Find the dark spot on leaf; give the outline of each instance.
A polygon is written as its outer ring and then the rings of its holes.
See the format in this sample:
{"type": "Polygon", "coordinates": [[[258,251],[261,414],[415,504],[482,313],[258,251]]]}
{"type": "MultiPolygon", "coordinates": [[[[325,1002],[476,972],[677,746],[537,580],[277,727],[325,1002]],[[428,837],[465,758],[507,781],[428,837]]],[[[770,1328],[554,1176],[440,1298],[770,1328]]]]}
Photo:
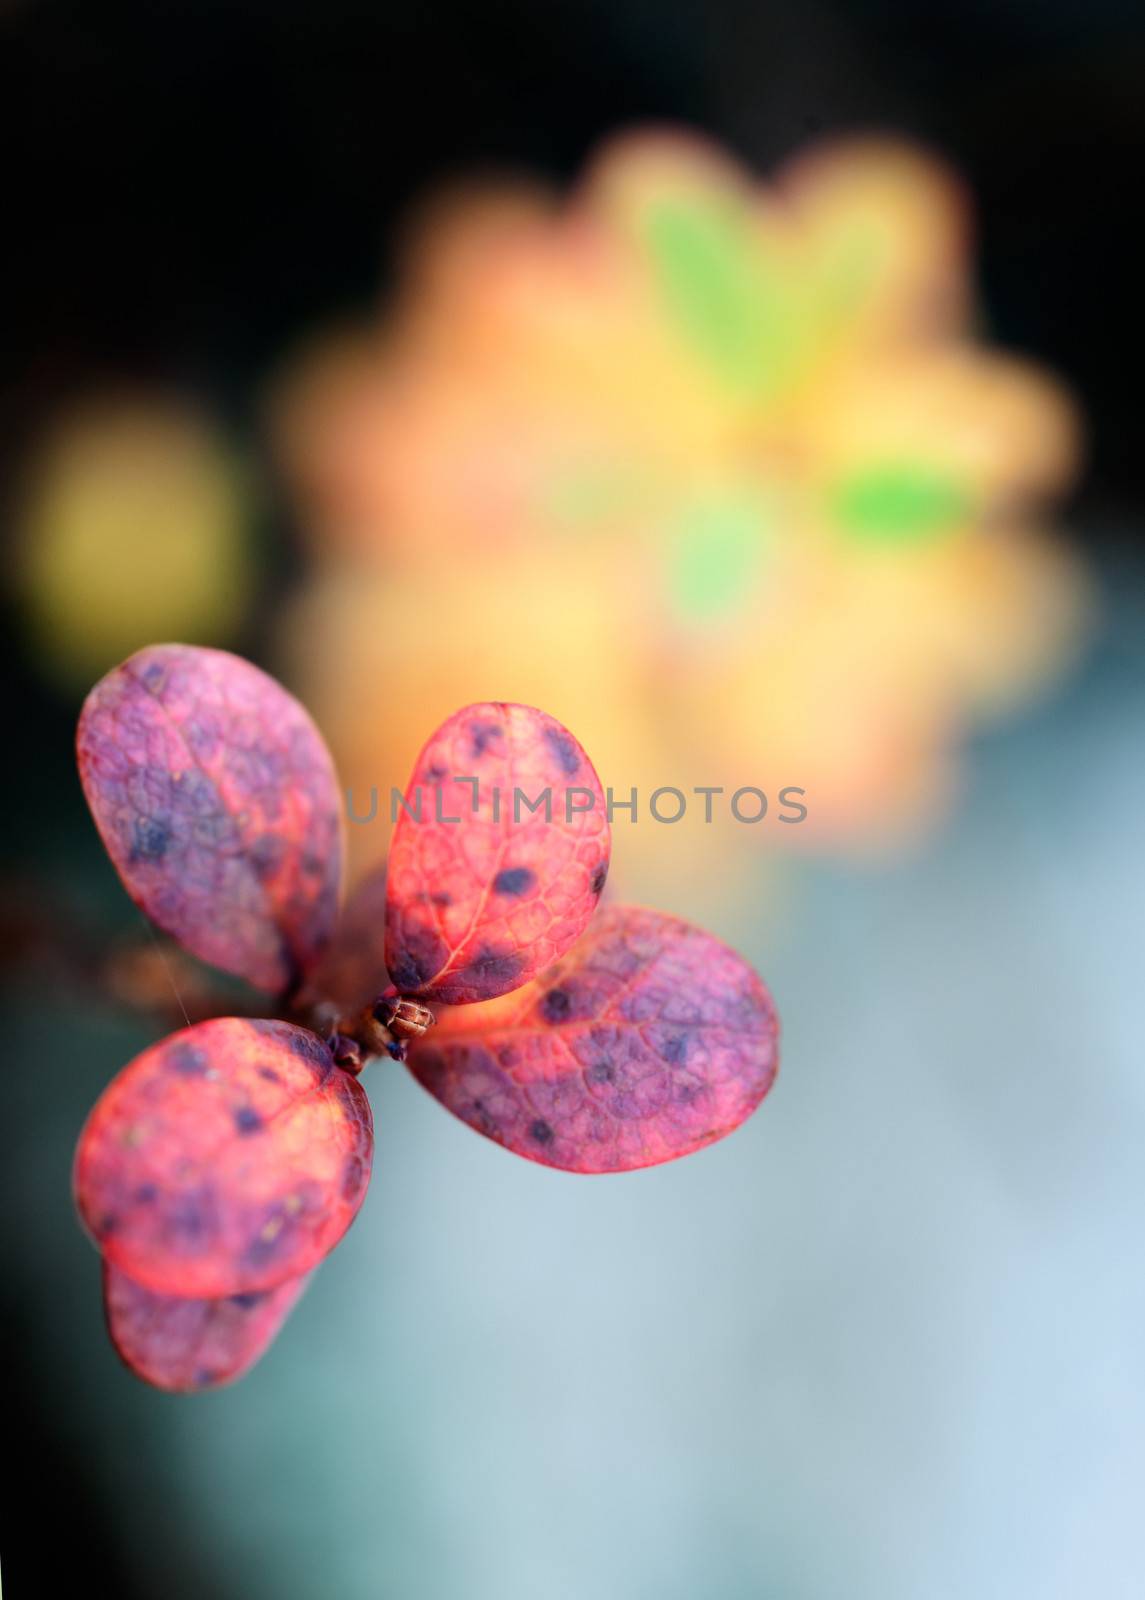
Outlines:
{"type": "Polygon", "coordinates": [[[425,777],[428,782],[433,785],[438,785],[447,777],[447,768],[435,761],[427,767],[425,771],[425,777]]]}
{"type": "Polygon", "coordinates": [[[244,1136],[252,1135],[262,1131],[264,1124],[263,1119],[253,1108],[244,1106],[239,1108],[234,1114],[234,1121],[237,1131],[244,1136]]]}
{"type": "Polygon", "coordinates": [[[243,1310],[251,1310],[267,1298],[267,1291],[251,1291],[228,1296],[230,1303],[243,1310]]]}
{"type": "Polygon", "coordinates": [[[499,723],[476,721],[468,725],[472,741],[472,752],[475,757],[481,757],[492,740],[501,737],[503,731],[499,723]]]}
{"type": "Polygon", "coordinates": [[[394,963],[391,973],[393,983],[400,991],[407,992],[415,991],[423,985],[432,972],[432,968],[428,968],[421,963],[413,953],[406,952],[394,963]]]}
{"type": "Polygon", "coordinates": [[[609,864],[606,860],[596,870],[591,881],[591,890],[594,895],[599,895],[603,890],[607,879],[609,864]]]}
{"type": "Polygon", "coordinates": [[[554,988],[544,996],[541,1007],[542,1014],[547,1022],[555,1023],[567,1018],[570,1008],[570,998],[566,990],[559,988],[554,988]]]}
{"type": "Polygon", "coordinates": [[[152,818],[140,816],[136,818],[134,826],[132,860],[159,861],[166,853],[172,836],[170,827],[152,818]]]}
{"type": "Polygon", "coordinates": [[[670,1063],[677,1063],[683,1060],[686,1054],[687,1042],[685,1038],[681,1036],[667,1040],[662,1046],[660,1052],[663,1059],[670,1063]]]}
{"type": "Polygon", "coordinates": [[[448,947],[430,922],[409,915],[404,921],[389,974],[393,984],[403,993],[414,993],[423,988],[445,964],[449,955],[448,947]]]}
{"type": "Polygon", "coordinates": [[[497,1127],[495,1120],[490,1116],[482,1098],[477,1096],[472,1103],[472,1113],[476,1126],[492,1137],[496,1135],[497,1127]]]}
{"type": "Polygon", "coordinates": [[[347,1202],[352,1202],[360,1192],[365,1181],[366,1172],[365,1165],[360,1156],[352,1154],[347,1160],[343,1171],[342,1188],[342,1197],[347,1202]]]}
{"type": "Polygon", "coordinates": [[[544,732],[544,736],[564,773],[571,776],[579,770],[580,758],[575,744],[570,735],[560,728],[547,727],[544,732]]]}
{"type": "Polygon", "coordinates": [[[512,867],[504,869],[497,874],[493,882],[494,892],[511,896],[519,896],[535,881],[533,871],[524,867],[512,867]]]}
{"type": "Polygon", "coordinates": [[[587,1076],[591,1082],[596,1083],[614,1082],[616,1074],[612,1063],[606,1060],[602,1060],[593,1064],[588,1070],[587,1076]]]}
{"type": "Polygon", "coordinates": [[[281,867],[287,851],[286,841],[279,835],[268,833],[261,836],[252,843],[249,849],[249,858],[254,871],[260,881],[265,881],[275,875],[281,867]]]}
{"type": "Polygon", "coordinates": [[[133,1194],[133,1201],[140,1205],[149,1205],[154,1203],[158,1197],[158,1187],[152,1183],[146,1183],[137,1187],[133,1194]]]}
{"type": "Polygon", "coordinates": [[[173,1045],[167,1052],[166,1061],[171,1070],[181,1075],[190,1077],[203,1075],[207,1071],[208,1061],[206,1053],[197,1047],[188,1043],[173,1045]]]}
{"type": "Polygon", "coordinates": [[[276,1069],[266,1066],[258,1068],[258,1075],[268,1082],[281,1083],[281,1078],[276,1069]]]}
{"type": "Polygon", "coordinates": [[[165,1232],[174,1239],[178,1248],[201,1252],[209,1249],[218,1227],[212,1198],[201,1189],[189,1194],[175,1194],[164,1214],[165,1232]]]}
{"type": "Polygon", "coordinates": [[[480,951],[458,977],[471,982],[480,987],[500,987],[511,983],[519,973],[523,958],[518,954],[490,949],[480,951]]]}
{"type": "Polygon", "coordinates": [[[537,1118],[531,1125],[530,1130],[531,1137],[540,1144],[547,1145],[552,1142],[554,1135],[552,1127],[545,1121],[537,1118]]]}

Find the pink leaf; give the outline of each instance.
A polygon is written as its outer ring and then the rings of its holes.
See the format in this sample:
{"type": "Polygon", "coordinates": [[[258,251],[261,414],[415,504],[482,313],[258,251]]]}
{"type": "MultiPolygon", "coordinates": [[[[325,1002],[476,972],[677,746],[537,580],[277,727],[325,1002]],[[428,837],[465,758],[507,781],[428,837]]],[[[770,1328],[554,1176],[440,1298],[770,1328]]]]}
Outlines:
{"type": "Polygon", "coordinates": [[[331,936],[337,913],[342,851],[339,793],[329,753],[306,712],[280,685],[249,663],[225,652],[179,645],[158,645],[142,650],[102,679],[85,701],[76,738],[81,782],[103,841],[131,897],[151,919],[194,954],[271,992],[286,991],[313,964],[331,936]]]}
{"type": "Polygon", "coordinates": [[[310,1031],[281,1022],[220,1018],[183,1030],[145,1051],[119,1074],[100,1097],[80,1137],[75,1166],[75,1192],[82,1219],[109,1263],[156,1294],[208,1299],[271,1289],[312,1269],[342,1237],[362,1203],[370,1174],[373,1146],[370,1106],[358,1081],[335,1066],[326,1046],[310,1031]]]}
{"type": "Polygon", "coordinates": [[[720,941],[678,919],[646,910],[603,908],[575,949],[524,989],[476,1008],[443,1011],[433,1032],[410,1046],[409,1065],[415,1076],[444,1106],[475,1129],[529,1159],[578,1173],[637,1169],[680,1157],[730,1133],[760,1104],[777,1071],[778,1020],[769,993],[750,965],[720,941]]]}
{"type": "Polygon", "coordinates": [[[244,1375],[267,1351],[307,1283],[308,1277],[291,1278],[273,1289],[212,1299],[189,1299],[155,1294],[105,1262],[103,1272],[104,1303],[109,1334],[121,1359],[141,1380],[167,1391],[199,1391],[228,1383],[244,1375]]]}
{"type": "Polygon", "coordinates": [[[390,979],[402,993],[433,1002],[460,1004],[488,999],[516,988],[570,947],[584,928],[603,890],[609,862],[610,833],[600,781],[582,748],[561,724],[541,711],[514,704],[487,703],[470,706],[450,717],[429,740],[418,760],[405,798],[421,818],[402,812],[391,844],[385,948],[390,979]]]}

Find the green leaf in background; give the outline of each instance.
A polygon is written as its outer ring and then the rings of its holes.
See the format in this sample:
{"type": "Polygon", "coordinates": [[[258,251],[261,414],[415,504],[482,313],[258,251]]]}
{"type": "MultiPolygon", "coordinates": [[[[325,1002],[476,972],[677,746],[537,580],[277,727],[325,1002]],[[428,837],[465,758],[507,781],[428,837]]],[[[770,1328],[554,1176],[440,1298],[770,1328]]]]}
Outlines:
{"type": "Polygon", "coordinates": [[[868,543],[908,543],[937,537],[958,527],[974,506],[971,493],[949,474],[924,463],[906,463],[876,466],[838,483],[831,498],[835,518],[849,536],[868,543]]]}
{"type": "Polygon", "coordinates": [[[770,519],[767,505],[757,493],[734,489],[722,496],[701,500],[685,511],[676,529],[670,569],[670,593],[675,610],[687,620],[707,622],[724,617],[751,594],[751,580],[767,547],[770,519]]]}
{"type": "Polygon", "coordinates": [[[788,360],[789,324],[780,287],[753,234],[750,217],[744,210],[719,196],[663,201],[651,209],[646,221],[645,238],[659,286],[670,312],[689,339],[729,386],[742,392],[772,392],[781,380],[788,360]]]}

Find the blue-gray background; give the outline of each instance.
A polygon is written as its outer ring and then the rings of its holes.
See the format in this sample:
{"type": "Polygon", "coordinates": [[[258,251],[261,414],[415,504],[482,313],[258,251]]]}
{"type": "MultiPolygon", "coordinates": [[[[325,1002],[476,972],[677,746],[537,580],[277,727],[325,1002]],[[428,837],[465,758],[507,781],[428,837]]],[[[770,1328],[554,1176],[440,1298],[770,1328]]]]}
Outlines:
{"type": "Polygon", "coordinates": [[[3,645],[18,696],[5,775],[3,1166],[6,1462],[4,1564],[13,1596],[97,1585],[122,1596],[370,1600],[962,1600],[1126,1600],[1145,1591],[1145,1305],[1141,1261],[1145,1100],[1141,1039],[1145,682],[1141,582],[1139,296],[1124,214],[1142,160],[1141,34],[1117,3],[1083,7],[717,6],[428,7],[423,15],[345,3],[214,6],[88,8],[29,0],[4,7],[3,97],[33,180],[4,398],[6,452],[71,388],[124,371],[197,383],[243,427],[267,361],[311,317],[372,291],[383,233],[409,196],[449,170],[512,157],[564,176],[612,124],[653,114],[698,121],[761,166],[821,129],[877,120],[928,137],[961,163],[982,203],[986,302],[1000,341],[1037,352],[1077,385],[1095,430],[1091,472],[1072,521],[1099,572],[1104,620],[1085,665],[1051,700],[973,746],[963,804],[927,846],[888,866],[801,865],[761,879],[756,911],[707,918],[767,974],[785,1016],[784,1065],[772,1099],[736,1137],[686,1162],[627,1177],[581,1181],[513,1160],[448,1118],[396,1067],[371,1069],[379,1152],[366,1209],[256,1373],[234,1389],[191,1401],[149,1393],[119,1368],[100,1327],[97,1261],[71,1217],[67,1175],[76,1132],[101,1086],[156,1030],[91,1001],[68,964],[73,944],[130,932],[130,915],[83,812],[68,754],[73,707],[42,684],[14,641],[3,645]]]}
{"type": "MultiPolygon", "coordinates": [[[[881,870],[804,868],[754,920],[723,926],[768,974],[785,1014],[784,1067],[771,1100],[734,1138],[690,1160],[626,1177],[581,1180],[512,1159],[447,1116],[396,1066],[370,1069],[379,1140],[376,1173],[364,1211],[259,1369],[236,1388],[192,1400],[153,1395],[119,1368],[100,1327],[97,1262],[71,1218],[67,1184],[71,1144],[97,1088],[151,1034],[29,994],[9,1011],[5,1080],[9,1246],[5,1271],[18,1369],[35,1373],[36,1394],[14,1397],[41,1449],[48,1443],[82,1485],[95,1554],[115,1563],[129,1594],[483,1600],[775,1596],[781,1599],[1138,1596],[1145,1573],[1139,1489],[1145,1472],[1145,1306],[1140,1257],[1145,1119],[1140,1036],[1145,657],[1130,573],[1119,572],[1113,615],[1087,670],[1050,706],[975,748],[968,796],[957,818],[924,852],[881,870]]],[[[50,1476],[34,1488],[68,1528],[50,1476]]]]}

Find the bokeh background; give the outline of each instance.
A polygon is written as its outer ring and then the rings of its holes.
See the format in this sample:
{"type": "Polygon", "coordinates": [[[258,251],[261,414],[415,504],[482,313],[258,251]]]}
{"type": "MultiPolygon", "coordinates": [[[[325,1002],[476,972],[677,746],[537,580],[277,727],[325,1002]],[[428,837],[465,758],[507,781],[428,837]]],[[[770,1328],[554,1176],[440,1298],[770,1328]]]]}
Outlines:
{"type": "MultiPolygon", "coordinates": [[[[341,1],[139,6],[9,0],[0,11],[0,105],[13,183],[3,387],[5,666],[11,693],[2,839],[5,1433],[14,1470],[0,1554],[14,1596],[99,1584],[120,1595],[499,1600],[1139,1595],[1145,1582],[1141,1057],[1145,677],[1140,290],[1131,214],[1145,146],[1145,31],[1128,4],[798,4],[366,7],[341,1]],[[448,1119],[400,1070],[371,1069],[379,1154],[366,1208],[261,1365],[236,1388],[191,1400],[154,1394],[122,1371],[101,1330],[97,1261],[70,1213],[69,1156],[86,1111],[116,1069],[170,1024],[166,974],[101,851],[72,770],[72,726],[85,686],[132,647],[170,635],[233,646],[278,672],[314,708],[356,793],[401,782],[432,723],[467,698],[532,698],[567,720],[615,788],[758,783],[774,806],[763,825],[616,825],[615,892],[697,918],[751,955],[775,991],[786,1030],[778,1087],[735,1138],[681,1164],[584,1181],[518,1162],[448,1119]],[[780,786],[807,788],[807,825],[773,820],[780,786]]],[[[350,829],[356,870],[385,852],[382,826],[350,829]]],[[[191,1015],[208,1005],[201,977],[179,970],[191,1015]]]]}

